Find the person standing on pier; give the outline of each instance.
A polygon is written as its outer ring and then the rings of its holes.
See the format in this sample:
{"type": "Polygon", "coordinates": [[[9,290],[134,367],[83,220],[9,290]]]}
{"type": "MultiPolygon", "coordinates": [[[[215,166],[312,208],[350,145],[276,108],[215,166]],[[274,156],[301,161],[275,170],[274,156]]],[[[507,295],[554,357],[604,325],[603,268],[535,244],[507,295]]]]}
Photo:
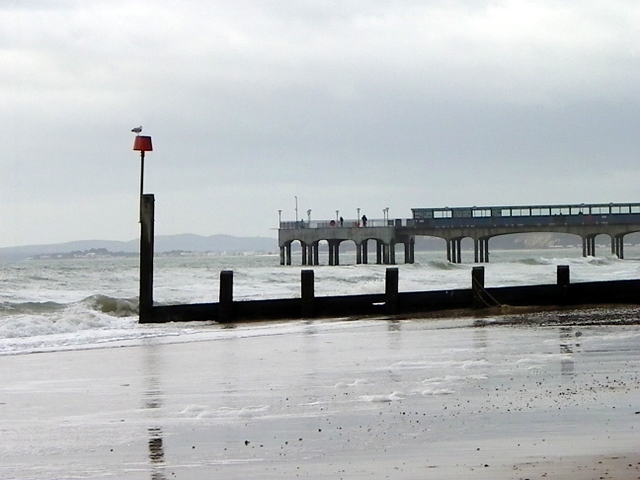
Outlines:
{"type": "Polygon", "coordinates": [[[342,216],[339,219],[340,227],[343,227],[344,220],[342,216]]]}
{"type": "Polygon", "coordinates": [[[366,227],[367,225],[367,220],[368,220],[365,214],[364,216],[363,214],[362,219],[362,223],[363,227],[366,227]]]}

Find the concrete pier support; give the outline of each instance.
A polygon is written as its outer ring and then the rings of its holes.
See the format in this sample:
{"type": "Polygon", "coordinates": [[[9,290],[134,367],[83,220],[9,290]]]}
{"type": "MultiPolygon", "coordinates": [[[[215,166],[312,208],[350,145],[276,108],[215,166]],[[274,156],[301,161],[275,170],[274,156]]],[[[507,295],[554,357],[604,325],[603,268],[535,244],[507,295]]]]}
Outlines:
{"type": "Polygon", "coordinates": [[[381,264],[383,263],[383,245],[382,241],[378,240],[376,242],[376,264],[380,265],[381,264]]]}
{"type": "Polygon", "coordinates": [[[489,263],[489,250],[488,246],[489,238],[484,238],[474,239],[474,259],[475,263],[489,263]]]}
{"type": "Polygon", "coordinates": [[[611,250],[612,254],[617,256],[620,259],[624,259],[624,234],[611,237],[611,250]]]}
{"type": "Polygon", "coordinates": [[[411,264],[415,263],[415,239],[411,238],[410,240],[404,243],[404,264],[411,264]]]}
{"type": "Polygon", "coordinates": [[[302,265],[317,265],[318,261],[317,242],[306,244],[302,244],[302,248],[303,260],[302,265]]]}
{"type": "Polygon", "coordinates": [[[583,249],[583,257],[594,256],[595,256],[595,236],[593,235],[589,235],[591,236],[582,237],[583,249]]]}
{"type": "Polygon", "coordinates": [[[410,242],[410,262],[408,262],[412,264],[415,263],[415,237],[411,237],[410,242]]]}
{"type": "Polygon", "coordinates": [[[287,242],[287,243],[280,247],[280,265],[291,265],[291,242],[287,242]]]}
{"type": "Polygon", "coordinates": [[[364,264],[368,264],[368,240],[366,240],[361,244],[362,252],[362,263],[364,264]]]}
{"type": "Polygon", "coordinates": [[[447,259],[452,263],[462,263],[461,252],[461,243],[462,239],[460,238],[453,239],[447,240],[447,259]]]}
{"type": "Polygon", "coordinates": [[[392,256],[393,258],[392,249],[392,245],[384,243],[382,244],[383,256],[383,262],[386,266],[393,263],[392,256]]]}
{"type": "Polygon", "coordinates": [[[339,240],[329,240],[328,244],[329,246],[329,265],[334,266],[339,265],[339,248],[341,241],[339,240]]]}
{"type": "Polygon", "coordinates": [[[140,223],[141,227],[140,244],[140,264],[139,319],[139,323],[149,323],[153,321],[153,270],[154,248],[154,194],[143,194],[140,200],[140,223]]]}

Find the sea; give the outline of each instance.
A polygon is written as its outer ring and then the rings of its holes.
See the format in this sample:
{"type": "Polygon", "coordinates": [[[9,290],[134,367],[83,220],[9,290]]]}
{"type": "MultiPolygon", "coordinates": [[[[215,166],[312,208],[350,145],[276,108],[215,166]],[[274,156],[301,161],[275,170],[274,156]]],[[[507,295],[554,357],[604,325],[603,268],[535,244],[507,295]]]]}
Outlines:
{"type": "MultiPolygon", "coordinates": [[[[167,342],[185,342],[204,337],[211,339],[238,336],[278,335],[307,327],[307,322],[273,322],[239,325],[234,330],[213,323],[191,322],[178,324],[142,325],[138,323],[139,261],[135,258],[78,258],[74,259],[34,259],[11,263],[0,263],[0,356],[138,345],[151,337],[167,342]]],[[[383,293],[386,265],[356,265],[354,253],[341,253],[341,266],[280,266],[278,255],[208,255],[158,256],[154,263],[154,300],[156,304],[218,302],[219,277],[222,270],[232,270],[234,274],[234,300],[300,297],[300,270],[312,268],[315,272],[315,296],[350,294],[383,293]]],[[[556,266],[569,265],[572,282],[581,282],[640,278],[640,246],[626,246],[624,261],[609,255],[583,258],[579,247],[538,250],[508,250],[491,252],[491,262],[485,265],[485,284],[489,287],[556,283],[556,266]]],[[[447,262],[443,252],[417,252],[415,264],[399,264],[399,291],[419,291],[470,288],[472,263],[454,264],[447,262]]],[[[338,328],[334,321],[315,321],[316,328],[338,328]]]]}

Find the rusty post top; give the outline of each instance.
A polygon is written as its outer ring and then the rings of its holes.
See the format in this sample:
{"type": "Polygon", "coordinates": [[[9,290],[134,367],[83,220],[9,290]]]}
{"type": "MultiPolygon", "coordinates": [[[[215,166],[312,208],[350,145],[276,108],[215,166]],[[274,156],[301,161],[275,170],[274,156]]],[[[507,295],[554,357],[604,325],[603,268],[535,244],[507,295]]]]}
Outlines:
{"type": "Polygon", "coordinates": [[[146,136],[136,135],[134,140],[133,151],[139,151],[144,152],[153,150],[152,145],[152,141],[150,136],[146,136]]]}

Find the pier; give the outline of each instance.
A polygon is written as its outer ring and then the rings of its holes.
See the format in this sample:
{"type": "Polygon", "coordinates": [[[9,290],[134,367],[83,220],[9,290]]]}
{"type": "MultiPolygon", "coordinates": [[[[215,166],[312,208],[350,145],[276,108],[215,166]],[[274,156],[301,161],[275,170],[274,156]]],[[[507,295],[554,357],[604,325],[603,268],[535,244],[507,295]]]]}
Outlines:
{"type": "Polygon", "coordinates": [[[583,257],[594,256],[596,252],[595,238],[600,234],[608,235],[611,240],[611,254],[624,259],[624,235],[640,231],[640,203],[611,203],[607,204],[593,204],[435,208],[413,208],[411,218],[361,220],[335,218],[331,220],[280,222],[278,232],[281,265],[292,265],[292,245],[299,241],[302,265],[320,265],[320,249],[328,251],[327,265],[340,265],[340,245],[344,242],[353,242],[356,253],[356,264],[369,264],[370,245],[375,253],[375,264],[396,264],[396,246],[403,245],[404,263],[414,263],[415,253],[415,237],[421,236],[442,238],[446,244],[446,259],[453,263],[462,263],[462,240],[469,237],[474,242],[474,263],[490,262],[489,240],[496,236],[522,233],[543,232],[572,234],[581,237],[583,257]]]}

